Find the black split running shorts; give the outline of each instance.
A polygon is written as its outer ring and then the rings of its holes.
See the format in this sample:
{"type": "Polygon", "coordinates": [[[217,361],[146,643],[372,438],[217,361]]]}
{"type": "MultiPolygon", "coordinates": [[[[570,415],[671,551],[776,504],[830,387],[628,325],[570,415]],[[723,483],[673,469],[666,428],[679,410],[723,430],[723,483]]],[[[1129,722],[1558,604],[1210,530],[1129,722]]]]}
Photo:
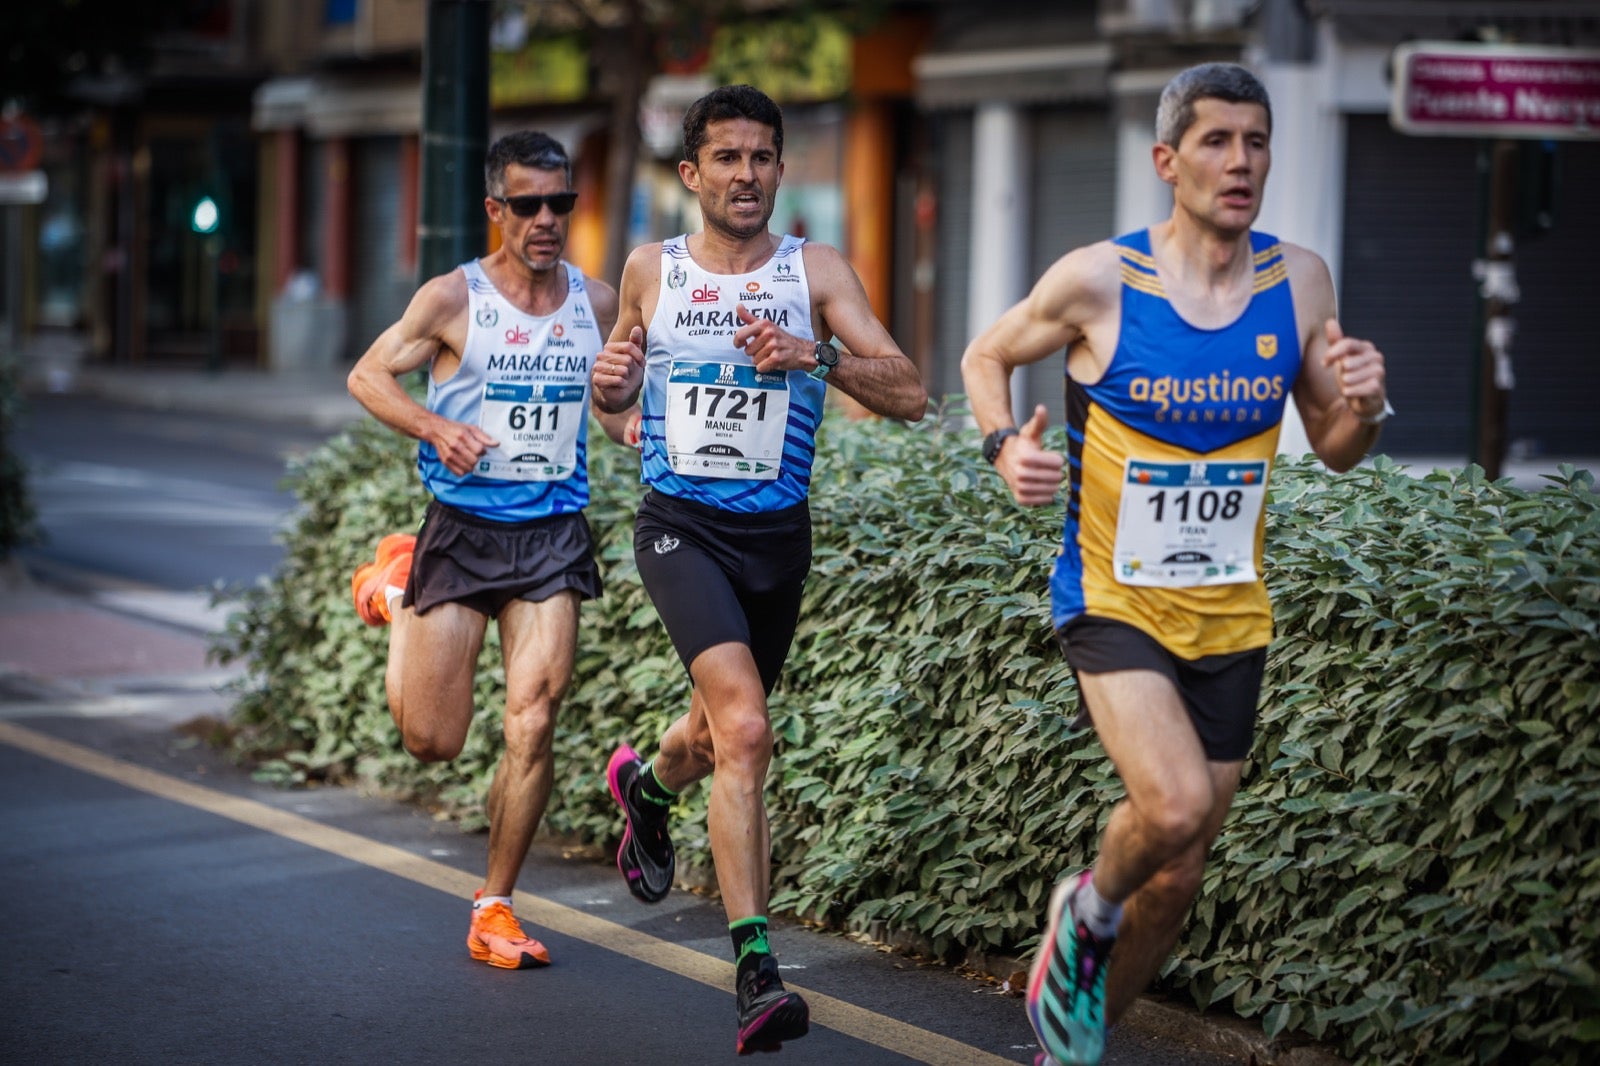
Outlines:
{"type": "Polygon", "coordinates": [[[582,600],[598,598],[602,591],[600,575],[594,559],[590,529],[582,513],[561,514],[517,523],[507,523],[481,518],[433,501],[428,507],[416,544],[404,604],[422,613],[441,603],[456,602],[488,617],[495,617],[513,600],[543,601],[568,588],[576,590],[582,600]]]}
{"type": "Polygon", "coordinates": [[[811,559],[811,528],[809,508],[804,502],[777,511],[752,514],[737,513],[652,491],[646,494],[637,512],[634,537],[635,557],[643,583],[686,670],[700,653],[721,643],[742,643],[751,648],[765,691],[770,694],[779,677],[798,622],[802,594],[811,559]]]}
{"type": "MultiPolygon", "coordinates": [[[[1075,675],[1137,669],[1154,671],[1168,678],[1182,698],[1209,760],[1221,762],[1242,761],[1250,751],[1266,660],[1266,647],[1190,660],[1177,657],[1144,631],[1124,622],[1084,615],[1072,620],[1056,632],[1058,642],[1075,675]]],[[[1084,700],[1084,712],[1092,716],[1093,711],[1084,700]]]]}

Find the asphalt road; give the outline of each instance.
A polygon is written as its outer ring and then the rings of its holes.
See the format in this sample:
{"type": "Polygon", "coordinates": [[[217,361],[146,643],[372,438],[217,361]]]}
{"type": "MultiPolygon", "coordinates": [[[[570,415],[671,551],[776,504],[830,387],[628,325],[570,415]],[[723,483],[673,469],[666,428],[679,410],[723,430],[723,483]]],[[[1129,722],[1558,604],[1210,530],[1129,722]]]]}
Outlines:
{"type": "Polygon", "coordinates": [[[226,415],[149,410],[79,395],[30,395],[10,444],[30,469],[29,485],[47,539],[27,553],[30,560],[175,591],[248,584],[274,570],[283,553],[274,536],[294,507],[294,497],[282,485],[289,458],[307,453],[326,439],[329,433],[291,424],[258,422],[226,415]]]}
{"type": "MultiPolygon", "coordinates": [[[[693,1064],[734,1058],[733,994],[726,921],[717,902],[680,889],[654,908],[633,901],[606,856],[541,840],[519,879],[518,913],[552,951],[550,969],[507,973],[470,961],[464,946],[470,893],[480,882],[486,843],[403,803],[349,789],[282,790],[251,779],[196,736],[196,715],[226,716],[229,701],[203,663],[204,635],[193,628],[137,616],[138,594],[203,598],[187,589],[252,580],[280,558],[271,536],[294,503],[277,486],[285,456],[316,444],[316,432],[202,416],[134,411],[69,396],[36,402],[16,443],[35,469],[34,492],[53,543],[28,554],[36,572],[72,574],[71,590],[42,588],[0,600],[0,631],[35,650],[19,657],[0,647],[0,912],[9,936],[0,967],[0,1061],[24,1063],[445,1063],[483,1061],[693,1064]]],[[[773,935],[786,981],[812,1002],[813,1033],[780,1052],[788,1064],[948,1063],[959,1066],[1032,1061],[1036,1048],[1019,999],[994,984],[853,940],[777,921],[773,935]]],[[[1204,1027],[1126,1025],[1111,1036],[1109,1065],[1212,1066],[1237,1060],[1207,1049],[1204,1027]]]]}

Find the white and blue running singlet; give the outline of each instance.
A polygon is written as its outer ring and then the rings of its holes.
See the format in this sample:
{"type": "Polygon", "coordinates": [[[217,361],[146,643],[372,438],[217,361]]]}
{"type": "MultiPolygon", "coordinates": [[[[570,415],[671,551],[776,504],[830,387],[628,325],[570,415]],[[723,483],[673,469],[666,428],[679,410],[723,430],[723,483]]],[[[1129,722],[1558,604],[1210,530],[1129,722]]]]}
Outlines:
{"type": "Polygon", "coordinates": [[[419,447],[418,466],[425,487],[444,505],[493,521],[518,522],[581,511],[589,501],[586,454],[590,375],[603,342],[580,270],[564,262],[570,292],[561,307],[548,317],[524,313],[502,296],[476,260],[462,264],[470,295],[467,339],[457,372],[445,382],[429,381],[427,408],[443,417],[481,427],[499,446],[485,452],[474,471],[464,476],[450,472],[428,441],[419,447]]]}
{"type": "Polygon", "coordinates": [[[736,311],[740,305],[797,338],[813,340],[809,287],[801,252],[805,240],[786,234],[769,262],[754,272],[737,275],[711,274],[691,260],[685,235],[663,243],[660,294],[648,333],[642,404],[642,481],[657,492],[739,513],[771,512],[807,499],[817,428],[823,413],[825,385],[802,371],[758,373],[751,358],[731,342],[741,323],[736,311]]]}

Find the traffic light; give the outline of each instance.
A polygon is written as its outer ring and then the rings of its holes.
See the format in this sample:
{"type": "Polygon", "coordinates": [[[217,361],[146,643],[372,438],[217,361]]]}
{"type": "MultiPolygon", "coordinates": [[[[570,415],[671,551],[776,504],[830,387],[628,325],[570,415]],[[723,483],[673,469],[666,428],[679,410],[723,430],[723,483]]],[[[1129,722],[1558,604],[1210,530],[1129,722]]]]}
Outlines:
{"type": "Polygon", "coordinates": [[[203,235],[208,235],[218,231],[221,219],[221,212],[215,200],[210,195],[204,195],[194,204],[190,217],[190,225],[193,232],[203,235]]]}

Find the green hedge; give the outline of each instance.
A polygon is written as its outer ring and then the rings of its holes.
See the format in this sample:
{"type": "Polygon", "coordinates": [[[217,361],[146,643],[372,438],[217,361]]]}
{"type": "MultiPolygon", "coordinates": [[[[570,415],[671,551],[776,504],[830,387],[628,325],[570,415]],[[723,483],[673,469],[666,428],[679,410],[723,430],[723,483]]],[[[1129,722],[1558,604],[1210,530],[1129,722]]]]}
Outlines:
{"type": "MultiPolygon", "coordinates": [[[[1338,478],[1287,461],[1275,472],[1267,546],[1278,619],[1254,759],[1166,981],[1195,999],[1259,1018],[1268,1032],[1308,1031],[1360,1061],[1584,1063],[1600,1055],[1600,999],[1593,963],[1600,909],[1600,512],[1590,477],[1572,473],[1534,494],[1469,473],[1411,478],[1384,461],[1338,478]]],[[[1077,693],[1047,631],[1046,579],[1058,536],[1060,509],[1019,510],[978,458],[973,433],[833,420],[822,438],[813,496],[816,562],[790,664],[771,705],[779,751],[769,785],[775,860],[773,909],[859,929],[876,920],[921,937],[939,952],[1032,950],[1050,883],[1087,859],[1120,788],[1096,740],[1068,731],[1077,693]]],[[[286,565],[232,620],[224,651],[254,667],[239,706],[242,748],[284,779],[357,777],[433,804],[474,827],[497,750],[501,690],[492,635],[478,678],[479,722],[461,758],[449,766],[419,766],[401,751],[383,699],[384,631],[361,627],[349,603],[348,572],[384,532],[413,526],[423,506],[408,443],[369,423],[329,444],[293,474],[305,510],[289,535],[286,565]]],[[[599,443],[592,450],[595,526],[608,593],[584,609],[576,681],[563,712],[551,828],[611,845],[620,828],[602,778],[606,754],[623,737],[647,748],[687,703],[687,682],[642,590],[631,557],[631,515],[639,493],[634,455],[599,443]]],[[[675,835],[685,867],[708,865],[702,788],[681,800],[675,835]]]]}

